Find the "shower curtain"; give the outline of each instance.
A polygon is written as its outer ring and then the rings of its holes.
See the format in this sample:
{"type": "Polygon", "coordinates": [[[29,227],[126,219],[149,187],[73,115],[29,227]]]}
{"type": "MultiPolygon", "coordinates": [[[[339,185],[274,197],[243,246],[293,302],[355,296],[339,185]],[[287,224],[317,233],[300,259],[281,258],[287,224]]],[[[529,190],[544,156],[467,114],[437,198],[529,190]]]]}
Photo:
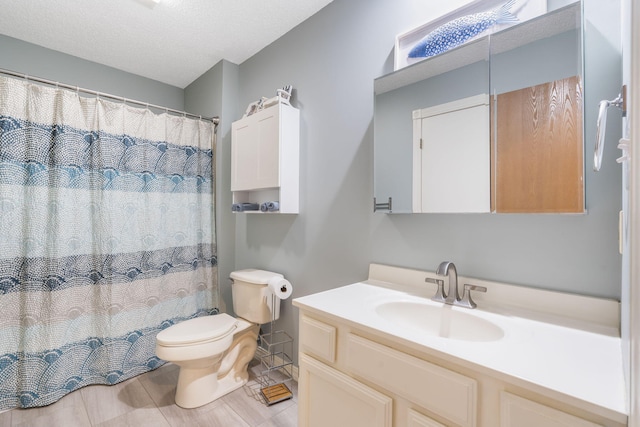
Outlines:
{"type": "Polygon", "coordinates": [[[73,91],[38,85],[22,80],[0,77],[0,410],[16,407],[31,407],[51,404],[73,390],[91,384],[114,384],[157,367],[164,363],[155,356],[155,334],[180,320],[217,312],[218,294],[214,207],[214,124],[167,114],[156,114],[146,109],[97,98],[84,97],[73,91]]]}

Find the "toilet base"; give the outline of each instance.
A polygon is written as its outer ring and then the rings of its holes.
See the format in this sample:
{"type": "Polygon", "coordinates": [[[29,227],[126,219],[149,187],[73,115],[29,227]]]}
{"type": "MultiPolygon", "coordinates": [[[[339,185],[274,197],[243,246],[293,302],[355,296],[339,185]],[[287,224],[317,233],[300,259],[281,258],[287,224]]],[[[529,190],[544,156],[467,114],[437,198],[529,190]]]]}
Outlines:
{"type": "Polygon", "coordinates": [[[191,369],[181,368],[177,385],[175,399],[175,403],[182,408],[189,409],[199,407],[212,402],[217,399],[245,385],[248,381],[248,374],[232,376],[228,375],[221,379],[217,378],[219,372],[215,371],[206,373],[201,369],[191,369]]]}
{"type": "Polygon", "coordinates": [[[218,363],[214,361],[199,363],[174,361],[180,368],[175,398],[175,402],[180,407],[190,409],[205,405],[245,385],[248,381],[248,365],[254,357],[257,347],[257,338],[260,326],[247,324],[244,330],[234,336],[233,342],[229,349],[218,363]]]}

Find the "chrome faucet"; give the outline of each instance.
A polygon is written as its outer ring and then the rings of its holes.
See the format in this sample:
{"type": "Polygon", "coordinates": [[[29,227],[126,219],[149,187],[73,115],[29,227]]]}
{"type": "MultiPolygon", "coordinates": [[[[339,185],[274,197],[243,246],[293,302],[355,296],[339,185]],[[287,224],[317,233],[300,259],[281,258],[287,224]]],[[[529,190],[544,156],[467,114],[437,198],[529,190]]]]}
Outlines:
{"type": "Polygon", "coordinates": [[[460,299],[457,286],[457,271],[454,262],[445,261],[440,264],[437,269],[436,274],[439,276],[448,276],[448,290],[447,288],[445,303],[452,305],[459,301],[460,299]]]}
{"type": "Polygon", "coordinates": [[[436,293],[432,298],[433,301],[442,302],[446,304],[459,306],[473,309],[477,306],[471,297],[471,291],[487,292],[487,288],[483,286],[472,285],[468,284],[464,284],[464,294],[461,299],[458,292],[458,279],[456,267],[453,262],[445,261],[438,266],[436,273],[439,276],[448,276],[448,286],[446,294],[444,290],[444,280],[428,278],[424,281],[437,284],[438,287],[436,293]]]}

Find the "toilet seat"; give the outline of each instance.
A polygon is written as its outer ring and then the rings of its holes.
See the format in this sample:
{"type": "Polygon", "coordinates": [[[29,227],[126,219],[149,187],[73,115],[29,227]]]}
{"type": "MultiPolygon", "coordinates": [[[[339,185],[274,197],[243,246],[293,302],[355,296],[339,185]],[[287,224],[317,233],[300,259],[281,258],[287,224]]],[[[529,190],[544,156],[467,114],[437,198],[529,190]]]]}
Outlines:
{"type": "Polygon", "coordinates": [[[187,320],[174,325],[158,333],[156,339],[158,345],[169,347],[174,347],[194,345],[199,345],[219,340],[231,334],[235,331],[239,324],[238,320],[227,314],[224,313],[216,315],[211,315],[199,317],[187,320]]]}

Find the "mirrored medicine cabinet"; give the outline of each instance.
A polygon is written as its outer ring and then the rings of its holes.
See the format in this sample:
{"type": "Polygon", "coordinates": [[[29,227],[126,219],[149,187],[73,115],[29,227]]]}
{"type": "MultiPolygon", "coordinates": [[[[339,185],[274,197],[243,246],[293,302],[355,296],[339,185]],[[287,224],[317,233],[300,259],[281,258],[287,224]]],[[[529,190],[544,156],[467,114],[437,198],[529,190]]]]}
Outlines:
{"type": "Polygon", "coordinates": [[[374,197],[378,202],[392,199],[392,208],[379,211],[398,213],[584,213],[583,68],[582,3],[575,2],[537,17],[475,40],[442,54],[424,60],[374,80],[375,107],[374,112],[374,197]]]}

